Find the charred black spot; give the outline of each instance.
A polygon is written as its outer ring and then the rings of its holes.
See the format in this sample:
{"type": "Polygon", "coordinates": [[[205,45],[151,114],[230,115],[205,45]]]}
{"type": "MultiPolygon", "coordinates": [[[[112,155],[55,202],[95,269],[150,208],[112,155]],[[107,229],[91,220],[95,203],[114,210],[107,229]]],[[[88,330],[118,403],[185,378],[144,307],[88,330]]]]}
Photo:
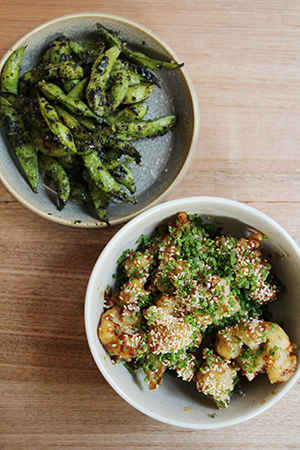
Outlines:
{"type": "Polygon", "coordinates": [[[72,135],[68,133],[66,135],[66,139],[70,142],[73,140],[72,135]]]}

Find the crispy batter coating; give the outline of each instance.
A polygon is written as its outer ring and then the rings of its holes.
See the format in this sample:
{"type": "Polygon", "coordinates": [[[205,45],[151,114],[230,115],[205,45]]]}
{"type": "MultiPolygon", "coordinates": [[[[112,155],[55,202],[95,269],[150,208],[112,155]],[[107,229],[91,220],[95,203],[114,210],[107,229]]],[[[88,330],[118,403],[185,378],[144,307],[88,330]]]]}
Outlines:
{"type": "Polygon", "coordinates": [[[198,391],[206,395],[211,395],[218,408],[226,408],[230,402],[230,396],[234,388],[234,383],[238,370],[233,363],[229,360],[222,358],[216,354],[207,350],[206,354],[204,356],[204,362],[196,373],[194,378],[198,391]]]}
{"type": "Polygon", "coordinates": [[[218,332],[215,347],[217,354],[224,358],[235,359],[242,372],[250,382],[259,373],[266,372],[271,383],[287,381],[295,372],[297,363],[297,358],[294,352],[293,346],[284,330],[277,324],[257,319],[253,319],[241,323],[233,327],[229,327],[218,332]]]}

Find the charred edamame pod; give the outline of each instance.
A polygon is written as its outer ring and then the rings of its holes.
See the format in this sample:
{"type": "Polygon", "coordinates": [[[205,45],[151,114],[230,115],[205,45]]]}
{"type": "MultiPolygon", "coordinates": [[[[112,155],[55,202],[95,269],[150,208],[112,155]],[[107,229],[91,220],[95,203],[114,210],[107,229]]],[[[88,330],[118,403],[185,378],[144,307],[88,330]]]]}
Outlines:
{"type": "Polygon", "coordinates": [[[1,76],[0,91],[3,92],[9,92],[17,94],[18,92],[19,72],[20,74],[21,65],[26,47],[21,47],[13,52],[9,57],[5,63],[1,72],[1,76]]]}
{"type": "Polygon", "coordinates": [[[101,35],[109,45],[117,45],[122,48],[122,54],[130,61],[136,64],[146,68],[153,69],[167,70],[171,70],[182,67],[185,64],[179,64],[174,61],[167,62],[150,58],[143,53],[131,51],[126,45],[122,45],[122,41],[115,35],[111,33],[101,25],[98,25],[98,29],[101,35]]]}
{"type": "Polygon", "coordinates": [[[105,192],[112,196],[112,197],[122,201],[133,203],[136,201],[127,195],[126,193],[117,182],[110,174],[106,169],[103,163],[99,157],[97,152],[95,151],[82,156],[85,166],[90,176],[96,185],[98,186],[105,192]]]}
{"type": "Polygon", "coordinates": [[[129,84],[129,79],[125,71],[119,71],[114,74],[112,84],[108,92],[107,97],[107,112],[111,112],[115,111],[122,102],[123,102],[127,92],[129,84]]]}
{"type": "Polygon", "coordinates": [[[112,129],[119,132],[130,135],[132,138],[139,139],[149,137],[160,136],[165,134],[175,125],[177,118],[175,115],[167,115],[154,119],[135,122],[125,123],[115,123],[112,125],[112,129]]]}
{"type": "Polygon", "coordinates": [[[155,86],[150,84],[138,84],[140,85],[129,86],[126,92],[126,94],[122,102],[124,104],[131,104],[140,102],[144,101],[150,97],[153,93],[155,86]]]}
{"type": "Polygon", "coordinates": [[[118,183],[124,186],[128,189],[131,194],[135,194],[135,188],[136,190],[134,178],[131,171],[130,170],[126,165],[121,162],[117,160],[112,160],[108,162],[104,162],[104,165],[108,171],[114,178],[118,183]]]}
{"type": "Polygon", "coordinates": [[[52,41],[52,42],[49,47],[49,62],[56,63],[62,62],[70,60],[71,56],[71,50],[70,48],[68,38],[67,40],[65,36],[61,36],[52,41]]]}
{"type": "Polygon", "coordinates": [[[90,78],[88,85],[86,89],[86,94],[88,103],[92,111],[100,117],[104,115],[105,111],[105,106],[106,102],[105,97],[105,92],[106,84],[108,80],[113,66],[115,62],[121,51],[121,48],[117,46],[113,46],[107,50],[104,54],[98,57],[93,65],[90,78]]]}
{"type": "Polygon", "coordinates": [[[42,93],[47,96],[51,100],[53,100],[63,105],[76,114],[85,116],[90,117],[96,117],[93,113],[83,101],[69,97],[56,85],[52,83],[43,80],[38,83],[38,86],[42,93]]]}
{"type": "Polygon", "coordinates": [[[38,100],[41,112],[49,128],[53,135],[57,137],[57,138],[62,144],[68,148],[74,153],[78,152],[77,151],[73,137],[71,132],[69,128],[64,125],[60,120],[58,115],[54,107],[43,97],[39,97],[38,100]]]}
{"type": "Polygon", "coordinates": [[[105,122],[110,125],[117,122],[134,122],[140,120],[144,118],[148,110],[148,106],[146,101],[135,104],[128,105],[128,106],[121,110],[117,110],[110,114],[105,116],[105,122]]]}
{"type": "Polygon", "coordinates": [[[58,201],[59,201],[58,209],[61,210],[64,208],[70,196],[71,188],[69,179],[67,174],[64,168],[60,162],[55,158],[43,154],[39,154],[39,165],[53,181],[56,185],[58,201]]]}
{"type": "Polygon", "coordinates": [[[14,150],[20,164],[33,191],[33,192],[37,192],[39,180],[38,161],[36,149],[33,141],[30,135],[26,129],[23,121],[20,115],[16,111],[13,106],[6,104],[2,104],[0,108],[0,118],[1,124],[7,136],[10,143],[14,150]]]}
{"type": "Polygon", "coordinates": [[[86,77],[82,79],[68,92],[67,96],[70,98],[73,98],[78,99],[84,101],[86,98],[85,93],[87,85],[89,81],[89,77],[86,77]]]}

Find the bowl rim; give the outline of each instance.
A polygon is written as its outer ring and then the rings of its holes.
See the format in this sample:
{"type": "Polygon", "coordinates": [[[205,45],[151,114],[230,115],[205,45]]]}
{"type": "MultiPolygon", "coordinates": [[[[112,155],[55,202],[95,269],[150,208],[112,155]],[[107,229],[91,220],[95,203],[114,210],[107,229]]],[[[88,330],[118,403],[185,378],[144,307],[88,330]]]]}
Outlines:
{"type": "MultiPolygon", "coordinates": [[[[184,65],[180,69],[190,94],[193,117],[193,124],[192,137],[189,150],[186,158],[176,177],[163,193],[149,204],[121,218],[114,219],[110,222],[110,226],[113,226],[125,223],[138,215],[160,203],[168,197],[182,180],[187,172],[196,151],[199,138],[200,128],[200,113],[197,95],[191,78],[184,65]]],[[[179,61],[180,59],[171,47],[159,36],[154,32],[145,26],[133,20],[118,15],[93,12],[86,12],[59,16],[50,20],[44,22],[30,30],[20,37],[5,53],[0,60],[0,73],[5,62],[12,52],[21,46],[24,41],[40,31],[56,23],[79,19],[90,18],[104,18],[118,21],[136,28],[147,34],[165,48],[175,61],[179,61]]],[[[24,206],[31,211],[43,218],[59,224],[79,228],[105,228],[109,226],[105,223],[102,223],[92,219],[88,222],[80,222],[50,215],[45,211],[38,208],[22,197],[9,183],[0,170],[0,180],[9,193],[24,206]]]]}
{"type": "MultiPolygon", "coordinates": [[[[88,344],[94,360],[101,373],[108,383],[122,398],[139,411],[148,416],[161,422],[175,426],[188,429],[216,429],[236,425],[244,422],[255,417],[270,408],[276,403],[296,384],[300,377],[300,360],[295,373],[288,381],[284,383],[280,392],[258,406],[256,410],[242,415],[242,418],[235,418],[216,423],[213,420],[211,424],[185,423],[179,420],[174,420],[168,419],[158,413],[154,413],[150,412],[144,407],[133,400],[111,379],[105,370],[102,370],[102,363],[93,344],[92,330],[89,324],[90,309],[92,301],[92,293],[93,287],[96,283],[95,276],[98,267],[110,252],[111,247],[118,241],[121,242],[123,238],[131,227],[141,223],[145,223],[148,218],[165,209],[174,209],[170,215],[175,214],[174,210],[177,205],[188,205],[195,202],[200,202],[203,204],[224,204],[230,207],[240,208],[238,210],[249,212],[267,222],[279,232],[290,244],[295,250],[300,261],[300,249],[298,245],[294,240],[277,222],[267,215],[259,210],[251,206],[241,202],[221,197],[199,196],[193,196],[168,201],[155,206],[134,218],[123,226],[110,240],[105,246],[99,255],[92,270],[88,281],[85,298],[84,313],[84,318],[85,328],[88,344]]],[[[169,216],[164,215],[162,220],[169,216]]]]}

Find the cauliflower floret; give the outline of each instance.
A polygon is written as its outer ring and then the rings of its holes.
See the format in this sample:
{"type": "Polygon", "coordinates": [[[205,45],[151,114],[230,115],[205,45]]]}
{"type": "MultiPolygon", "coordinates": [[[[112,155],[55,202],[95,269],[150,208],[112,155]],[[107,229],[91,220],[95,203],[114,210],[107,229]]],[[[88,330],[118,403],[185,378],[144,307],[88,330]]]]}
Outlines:
{"type": "Polygon", "coordinates": [[[167,308],[161,307],[155,305],[150,307],[144,312],[144,316],[148,322],[149,329],[148,338],[148,345],[151,351],[155,354],[163,353],[163,354],[175,352],[191,344],[193,340],[193,329],[191,325],[185,322],[183,318],[177,318],[170,314],[167,308]]]}
{"type": "Polygon", "coordinates": [[[232,261],[234,261],[233,268],[234,276],[237,283],[240,287],[246,290],[250,298],[261,304],[264,304],[275,299],[276,299],[278,290],[277,286],[268,282],[267,280],[270,270],[270,264],[262,257],[260,241],[262,241],[264,237],[263,233],[256,232],[258,233],[251,232],[248,238],[242,238],[238,240],[228,237],[221,236],[216,238],[215,241],[218,246],[218,252],[225,255],[229,250],[231,253],[232,261]]]}
{"type": "Polygon", "coordinates": [[[110,355],[113,361],[122,360],[127,361],[131,361],[133,357],[145,351],[146,343],[136,326],[141,320],[141,318],[125,310],[122,311],[118,306],[114,306],[103,313],[98,330],[98,336],[102,344],[110,355]]]}
{"type": "Polygon", "coordinates": [[[131,251],[125,261],[124,266],[128,278],[142,278],[145,282],[149,276],[150,270],[152,265],[154,261],[154,258],[152,254],[148,254],[139,252],[131,251]]]}
{"type": "Polygon", "coordinates": [[[240,367],[242,372],[250,382],[259,373],[266,372],[271,383],[287,381],[292,376],[296,369],[297,362],[297,358],[293,351],[293,346],[284,330],[277,324],[256,319],[252,319],[246,322],[242,322],[234,327],[229,327],[223,330],[218,333],[215,345],[215,349],[218,355],[235,360],[240,367]]]}
{"type": "Polygon", "coordinates": [[[139,309],[139,302],[145,297],[149,295],[149,291],[144,288],[144,282],[143,278],[135,278],[130,280],[129,280],[123,285],[122,289],[119,294],[119,300],[124,307],[128,309],[135,310],[139,309]]]}
{"type": "Polygon", "coordinates": [[[206,350],[204,353],[204,361],[200,368],[197,371],[194,378],[198,391],[206,395],[211,395],[218,408],[225,408],[229,405],[231,393],[234,388],[234,383],[238,370],[230,360],[224,359],[210,351],[206,350]]]}

